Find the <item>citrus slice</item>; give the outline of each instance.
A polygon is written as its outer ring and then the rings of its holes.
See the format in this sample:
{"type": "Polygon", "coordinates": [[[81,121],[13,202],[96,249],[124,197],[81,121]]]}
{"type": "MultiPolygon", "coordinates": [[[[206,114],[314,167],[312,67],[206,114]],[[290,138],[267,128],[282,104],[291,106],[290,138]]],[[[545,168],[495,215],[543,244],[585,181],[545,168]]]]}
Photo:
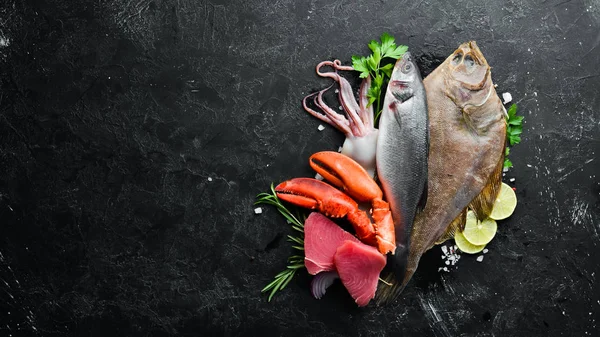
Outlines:
{"type": "Polygon", "coordinates": [[[495,235],[497,231],[497,224],[495,220],[487,218],[482,221],[478,221],[474,212],[470,210],[467,214],[466,224],[463,232],[464,238],[470,243],[477,246],[481,245],[485,245],[491,241],[495,235]]]}
{"type": "Polygon", "coordinates": [[[491,213],[489,217],[495,220],[500,220],[505,219],[512,215],[516,207],[517,201],[516,195],[514,191],[510,186],[505,183],[502,183],[500,191],[496,199],[491,213]]]}
{"type": "Polygon", "coordinates": [[[462,233],[458,232],[456,232],[454,237],[457,247],[463,252],[469,254],[475,254],[481,252],[485,247],[485,245],[474,245],[468,241],[466,239],[462,233]]]}

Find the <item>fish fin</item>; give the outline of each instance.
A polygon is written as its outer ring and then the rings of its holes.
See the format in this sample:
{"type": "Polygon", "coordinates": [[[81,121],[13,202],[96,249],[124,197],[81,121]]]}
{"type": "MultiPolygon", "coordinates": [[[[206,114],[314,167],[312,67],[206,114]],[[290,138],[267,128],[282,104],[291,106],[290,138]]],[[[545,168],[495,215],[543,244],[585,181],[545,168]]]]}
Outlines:
{"type": "Polygon", "coordinates": [[[384,305],[396,299],[405,287],[406,283],[398,280],[394,272],[388,272],[383,278],[382,277],[378,286],[375,298],[377,305],[384,305]]]}
{"type": "Polygon", "coordinates": [[[456,232],[463,232],[466,222],[467,207],[447,226],[445,233],[434,243],[437,245],[443,243],[449,239],[453,239],[456,232]]]}
{"type": "Polygon", "coordinates": [[[502,179],[502,174],[504,159],[504,148],[503,150],[503,154],[497,164],[493,172],[490,176],[486,184],[480,193],[473,199],[469,205],[469,208],[473,210],[480,221],[488,217],[491,212],[496,199],[501,187],[502,179]]]}
{"type": "Polygon", "coordinates": [[[422,211],[425,207],[427,203],[428,195],[428,179],[426,179],[425,182],[421,196],[417,206],[417,212],[418,212],[422,211]]]}

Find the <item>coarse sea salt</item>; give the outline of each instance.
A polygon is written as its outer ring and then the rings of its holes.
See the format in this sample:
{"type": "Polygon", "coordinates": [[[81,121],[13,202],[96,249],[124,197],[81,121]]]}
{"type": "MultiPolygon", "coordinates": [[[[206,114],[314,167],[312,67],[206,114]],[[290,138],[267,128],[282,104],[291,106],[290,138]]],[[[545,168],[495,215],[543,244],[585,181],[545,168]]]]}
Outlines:
{"type": "Polygon", "coordinates": [[[441,246],[441,248],[443,255],[441,256],[442,260],[446,260],[443,262],[448,266],[452,266],[456,265],[460,257],[457,250],[457,246],[441,246]]]}
{"type": "Polygon", "coordinates": [[[318,127],[319,132],[320,131],[323,131],[325,128],[321,123],[318,127]]]}
{"type": "Polygon", "coordinates": [[[512,101],[512,95],[510,93],[506,92],[504,93],[502,93],[503,103],[504,104],[506,104],[512,101]]]}
{"type": "Polygon", "coordinates": [[[254,209],[255,214],[261,214],[262,212],[262,208],[260,207],[258,207],[254,209]]]}
{"type": "Polygon", "coordinates": [[[480,256],[478,256],[476,260],[479,262],[482,262],[484,258],[483,254],[482,256],[481,254],[480,256]]]}

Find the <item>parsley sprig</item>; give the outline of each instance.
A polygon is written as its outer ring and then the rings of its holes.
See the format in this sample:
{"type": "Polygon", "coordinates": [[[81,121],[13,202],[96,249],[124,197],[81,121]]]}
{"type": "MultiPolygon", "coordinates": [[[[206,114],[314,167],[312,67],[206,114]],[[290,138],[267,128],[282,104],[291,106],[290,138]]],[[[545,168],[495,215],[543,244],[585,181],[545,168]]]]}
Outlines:
{"type": "Polygon", "coordinates": [[[297,271],[305,267],[304,262],[304,222],[306,219],[306,215],[301,215],[297,209],[295,215],[282,203],[275,193],[273,184],[271,184],[270,193],[261,193],[257,195],[257,200],[254,204],[266,204],[275,206],[279,212],[284,216],[293,229],[301,234],[298,236],[287,235],[288,241],[294,243],[293,248],[299,251],[303,255],[293,255],[288,258],[288,265],[286,269],[275,276],[274,280],[264,287],[261,292],[271,291],[268,298],[269,303],[277,292],[285,288],[294,276],[297,271]]]}
{"type": "Polygon", "coordinates": [[[517,116],[517,104],[512,104],[509,108],[507,112],[507,129],[506,129],[509,146],[507,146],[505,152],[504,169],[508,169],[514,166],[508,158],[510,151],[510,147],[520,143],[521,139],[522,127],[522,123],[525,116],[517,116]]]}
{"type": "Polygon", "coordinates": [[[389,81],[394,65],[393,63],[388,63],[382,66],[384,59],[389,58],[397,60],[409,49],[404,45],[396,45],[394,37],[387,33],[383,33],[380,38],[381,43],[375,40],[370,41],[368,45],[372,52],[372,54],[366,57],[356,56],[352,56],[353,68],[360,73],[360,78],[366,78],[370,75],[372,79],[371,86],[368,92],[368,106],[374,105],[376,107],[375,114],[375,120],[376,122],[381,112],[381,108],[382,100],[381,95],[383,86],[389,81]]]}

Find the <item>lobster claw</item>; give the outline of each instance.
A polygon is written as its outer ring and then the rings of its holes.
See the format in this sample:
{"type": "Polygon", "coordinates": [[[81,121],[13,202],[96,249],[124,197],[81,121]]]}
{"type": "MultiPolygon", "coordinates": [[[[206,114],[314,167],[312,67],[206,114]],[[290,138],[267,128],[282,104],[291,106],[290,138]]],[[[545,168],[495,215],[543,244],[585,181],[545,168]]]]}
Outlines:
{"type": "Polygon", "coordinates": [[[309,159],[309,163],[312,168],[332,184],[341,189],[355,199],[361,202],[369,202],[375,199],[382,199],[383,193],[377,184],[363,167],[351,158],[343,154],[331,151],[323,151],[313,154],[309,159]]]}
{"type": "Polygon", "coordinates": [[[350,158],[340,153],[329,151],[314,153],[309,160],[310,166],[328,181],[346,193],[344,193],[321,181],[309,178],[295,178],[282,183],[276,187],[275,191],[280,199],[287,201],[301,207],[315,209],[324,214],[331,217],[345,217],[353,226],[359,239],[366,243],[377,247],[381,254],[394,253],[396,248],[395,239],[395,230],[389,206],[382,198],[383,192],[362,166],[350,158]],[[372,222],[367,213],[358,208],[358,203],[351,198],[358,201],[370,203],[372,222]]]}
{"type": "Polygon", "coordinates": [[[376,244],[376,241],[374,228],[366,213],[358,208],[358,204],[346,194],[324,182],[311,178],[294,178],[280,184],[274,188],[279,199],[289,202],[297,206],[317,210],[327,216],[335,218],[339,218],[346,217],[352,224],[359,239],[364,242],[372,245],[376,244]]]}

